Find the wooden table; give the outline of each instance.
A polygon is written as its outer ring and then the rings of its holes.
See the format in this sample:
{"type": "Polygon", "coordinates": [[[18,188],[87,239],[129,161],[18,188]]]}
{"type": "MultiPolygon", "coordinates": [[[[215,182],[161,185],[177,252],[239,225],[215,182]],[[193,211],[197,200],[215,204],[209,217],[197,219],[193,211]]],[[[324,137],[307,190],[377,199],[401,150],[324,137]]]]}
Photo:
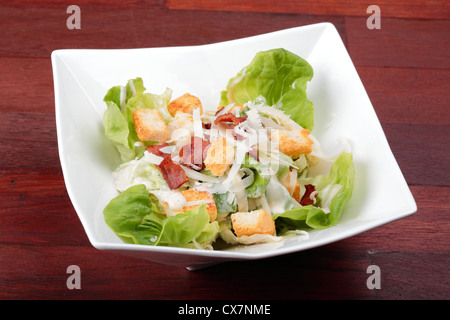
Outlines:
{"type": "Polygon", "coordinates": [[[376,1],[381,10],[381,29],[367,29],[366,22],[370,15],[365,12],[370,3],[352,0],[256,1],[243,0],[193,1],[170,0],[134,1],[79,0],[74,2],[81,9],[81,29],[66,28],[68,2],[53,0],[3,0],[0,4],[0,291],[0,299],[309,299],[450,299],[450,231],[450,183],[449,170],[450,122],[449,111],[450,41],[450,9],[448,1],[376,1]],[[418,210],[416,214],[333,244],[284,256],[255,261],[225,263],[195,272],[99,251],[90,244],[66,192],[58,155],[54,107],[54,96],[50,55],[53,50],[65,48],[131,48],[205,44],[325,21],[333,23],[341,35],[377,113],[394,154],[417,202],[418,210]],[[81,270],[81,289],[67,289],[68,265],[78,265],[81,270]],[[381,289],[369,289],[366,284],[369,265],[378,265],[381,271],[381,289]]]}

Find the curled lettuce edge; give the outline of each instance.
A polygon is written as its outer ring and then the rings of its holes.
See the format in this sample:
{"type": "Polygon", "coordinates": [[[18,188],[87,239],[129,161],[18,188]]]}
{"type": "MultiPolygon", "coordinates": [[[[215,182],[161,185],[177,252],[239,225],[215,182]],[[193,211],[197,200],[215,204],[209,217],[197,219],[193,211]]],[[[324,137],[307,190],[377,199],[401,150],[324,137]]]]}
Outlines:
{"type": "Polygon", "coordinates": [[[158,199],[151,194],[142,183],[128,188],[110,201],[103,211],[106,224],[126,243],[149,245],[170,246],[192,248],[209,248],[212,242],[217,238],[219,231],[219,227],[218,222],[210,222],[209,214],[207,213],[205,203],[187,212],[171,216],[166,216],[159,204],[158,199]]]}
{"type": "Polygon", "coordinates": [[[352,153],[342,152],[332,165],[328,175],[320,175],[309,180],[308,183],[315,185],[318,192],[318,200],[320,205],[320,195],[322,190],[331,185],[340,185],[339,191],[333,197],[329,206],[329,211],[316,206],[310,205],[298,207],[288,210],[283,213],[272,216],[277,224],[277,229],[283,231],[290,229],[306,228],[319,229],[328,228],[338,223],[344,207],[351,198],[354,186],[355,171],[353,161],[353,157],[352,153]]]}
{"type": "Polygon", "coordinates": [[[306,92],[308,82],[312,79],[314,74],[313,69],[307,61],[294,53],[282,48],[278,48],[265,51],[258,52],[248,66],[245,67],[232,78],[229,81],[225,90],[221,91],[220,105],[227,105],[231,103],[242,104],[256,99],[262,96],[266,100],[269,105],[274,106],[280,109],[290,116],[294,121],[304,128],[312,130],[314,126],[314,110],[312,102],[308,100],[306,92]]]}

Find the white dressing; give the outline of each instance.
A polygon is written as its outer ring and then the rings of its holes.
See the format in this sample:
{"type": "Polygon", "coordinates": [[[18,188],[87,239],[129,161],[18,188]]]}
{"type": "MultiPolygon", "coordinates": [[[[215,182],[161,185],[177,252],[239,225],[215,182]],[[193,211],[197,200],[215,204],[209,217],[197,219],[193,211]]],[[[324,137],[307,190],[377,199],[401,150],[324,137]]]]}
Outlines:
{"type": "Polygon", "coordinates": [[[330,208],[329,208],[333,199],[341,189],[343,185],[337,184],[333,184],[335,185],[329,185],[327,186],[322,190],[320,194],[321,202],[321,208],[325,213],[329,213],[330,212],[330,208]]]}
{"type": "Polygon", "coordinates": [[[277,180],[276,176],[272,175],[270,180],[266,187],[265,197],[270,208],[272,215],[276,214],[280,214],[286,211],[295,207],[300,206],[291,196],[288,190],[277,180]]]}
{"type": "Polygon", "coordinates": [[[160,201],[161,202],[167,203],[169,210],[181,210],[185,205],[186,207],[186,198],[180,192],[172,190],[152,190],[151,193],[153,193],[160,201]]]}

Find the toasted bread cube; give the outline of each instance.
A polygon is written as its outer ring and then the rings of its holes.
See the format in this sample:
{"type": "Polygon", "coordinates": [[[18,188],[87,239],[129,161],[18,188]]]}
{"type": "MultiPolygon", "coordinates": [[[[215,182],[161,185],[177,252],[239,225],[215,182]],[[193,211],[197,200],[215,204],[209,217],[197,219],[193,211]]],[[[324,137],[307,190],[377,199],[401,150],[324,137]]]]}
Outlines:
{"type": "Polygon", "coordinates": [[[203,111],[201,102],[199,98],[195,96],[188,93],[185,93],[185,94],[170,102],[168,106],[167,107],[169,113],[173,116],[180,112],[183,113],[193,114],[193,110],[197,108],[200,108],[200,114],[203,114],[203,111]]]}
{"type": "Polygon", "coordinates": [[[312,152],[312,148],[313,142],[308,136],[311,132],[307,129],[295,129],[293,130],[274,130],[271,135],[271,140],[277,142],[279,150],[283,153],[295,159],[296,158],[303,154],[308,154],[312,152]]]}
{"type": "Polygon", "coordinates": [[[204,161],[205,167],[213,174],[217,176],[222,176],[231,166],[233,164],[235,153],[234,147],[232,145],[228,144],[225,138],[219,138],[213,142],[207,150],[207,155],[204,161]]]}
{"type": "Polygon", "coordinates": [[[153,109],[141,108],[133,111],[133,121],[139,140],[144,141],[151,141],[164,142],[167,140],[168,134],[167,127],[165,122],[160,113],[158,109],[153,109]]]}
{"type": "Polygon", "coordinates": [[[271,215],[264,210],[262,209],[248,212],[238,212],[231,215],[232,225],[237,237],[245,236],[249,236],[255,234],[265,234],[274,235],[275,231],[275,223],[271,215]]]}
{"type": "MultiPolygon", "coordinates": [[[[189,189],[180,192],[185,198],[187,203],[191,202],[202,201],[208,201],[207,205],[206,210],[210,217],[210,222],[214,222],[217,217],[217,209],[215,204],[213,195],[206,191],[200,191],[193,189],[189,189]]],[[[199,204],[185,206],[180,210],[175,210],[173,213],[175,214],[184,213],[197,207],[201,205],[201,203],[199,204]]]]}

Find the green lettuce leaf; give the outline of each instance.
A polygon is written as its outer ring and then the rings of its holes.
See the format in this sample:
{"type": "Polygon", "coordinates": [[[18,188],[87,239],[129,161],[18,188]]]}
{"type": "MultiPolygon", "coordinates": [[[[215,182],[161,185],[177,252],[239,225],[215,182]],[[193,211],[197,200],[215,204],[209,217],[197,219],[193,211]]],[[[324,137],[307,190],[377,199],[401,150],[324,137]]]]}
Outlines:
{"type": "Polygon", "coordinates": [[[129,80],[126,86],[127,99],[126,102],[127,103],[130,98],[136,95],[139,95],[144,93],[146,89],[144,86],[142,77],[141,79],[139,76],[138,78],[130,80],[129,80]],[[132,80],[135,93],[133,91],[130,85],[130,81],[132,80]]]}
{"type": "Polygon", "coordinates": [[[139,159],[131,160],[120,165],[112,172],[114,188],[119,191],[123,191],[133,185],[144,184],[148,190],[168,190],[169,188],[160,170],[153,164],[149,162],[145,156],[139,159]]]}
{"type": "Polygon", "coordinates": [[[313,184],[318,192],[317,202],[314,206],[310,205],[293,208],[283,213],[274,216],[277,226],[279,232],[294,228],[294,229],[308,227],[316,229],[323,229],[335,225],[339,220],[344,207],[351,197],[354,186],[355,171],[353,161],[353,157],[351,153],[342,152],[333,164],[328,175],[321,175],[303,180],[304,184],[313,184]],[[321,205],[326,207],[329,211],[327,214],[323,209],[319,208],[321,205]],[[324,196],[330,196],[331,193],[332,198],[326,200],[324,196]],[[329,193],[330,188],[336,190],[336,192],[329,193]]]}
{"type": "Polygon", "coordinates": [[[222,193],[213,193],[213,195],[218,214],[225,214],[232,213],[237,211],[237,206],[235,198],[233,196],[233,201],[232,203],[228,202],[228,197],[229,199],[230,192],[226,191],[228,192],[222,193]]]}
{"type": "Polygon", "coordinates": [[[104,114],[103,119],[103,124],[105,131],[105,136],[115,144],[121,145],[129,147],[129,129],[127,120],[123,114],[114,102],[110,101],[106,101],[107,108],[104,114]]]}
{"type": "Polygon", "coordinates": [[[276,173],[276,177],[280,180],[289,172],[290,168],[294,163],[294,162],[290,156],[288,156],[281,152],[278,152],[278,157],[283,161],[279,161],[275,160],[271,162],[271,166],[275,173],[276,173]]]}
{"type": "Polygon", "coordinates": [[[154,195],[150,194],[144,185],[140,184],[129,188],[110,201],[104,210],[104,217],[107,224],[124,242],[129,243],[148,245],[174,246],[191,248],[200,247],[211,244],[217,237],[219,230],[219,226],[217,222],[209,223],[210,217],[206,210],[206,205],[204,204],[193,209],[185,213],[167,217],[160,206],[158,200],[154,195]]]}
{"type": "Polygon", "coordinates": [[[171,216],[164,220],[160,236],[158,240],[157,244],[161,245],[178,246],[185,246],[201,235],[203,230],[208,226],[210,218],[206,210],[206,205],[202,204],[189,211],[188,212],[171,216]]]}
{"type": "Polygon", "coordinates": [[[220,227],[219,226],[219,222],[215,221],[211,223],[208,223],[202,231],[199,236],[198,236],[193,240],[187,244],[182,247],[189,248],[193,248],[208,249],[208,245],[209,247],[217,238],[219,234],[220,227]]]}
{"type": "Polygon", "coordinates": [[[246,188],[246,193],[249,198],[259,198],[264,194],[266,187],[270,180],[270,176],[264,173],[262,164],[252,157],[246,154],[244,161],[240,167],[248,168],[252,170],[254,174],[254,180],[252,184],[246,188]]]}
{"type": "Polygon", "coordinates": [[[230,79],[225,90],[221,92],[221,105],[227,105],[231,103],[242,104],[253,101],[261,96],[264,97],[268,105],[277,106],[286,113],[296,122],[304,128],[312,130],[314,125],[314,114],[313,105],[307,98],[306,92],[307,82],[311,80],[313,76],[313,70],[307,61],[295,54],[285,49],[273,49],[266,51],[262,51],[256,54],[254,58],[248,66],[243,69],[234,77],[230,79]]]}
{"type": "Polygon", "coordinates": [[[137,185],[129,188],[108,203],[103,212],[106,224],[126,243],[131,243],[152,245],[157,241],[162,229],[162,223],[165,218],[158,205],[157,199],[150,197],[149,193],[144,185],[137,185]]]}
{"type": "Polygon", "coordinates": [[[126,89],[125,90],[124,105],[125,105],[131,97],[145,93],[146,88],[144,87],[142,78],[138,78],[129,80],[125,87],[119,86],[114,86],[108,90],[103,100],[106,102],[113,102],[120,110],[125,106],[122,106],[121,103],[122,88],[126,89]],[[130,83],[132,81],[135,91],[136,95],[131,88],[130,83]]]}
{"type": "Polygon", "coordinates": [[[168,111],[167,108],[172,96],[172,90],[166,87],[166,90],[160,95],[149,93],[145,93],[139,94],[130,98],[127,102],[126,106],[129,119],[132,120],[132,112],[137,109],[142,108],[158,109],[166,123],[170,121],[172,117],[168,111]]]}

